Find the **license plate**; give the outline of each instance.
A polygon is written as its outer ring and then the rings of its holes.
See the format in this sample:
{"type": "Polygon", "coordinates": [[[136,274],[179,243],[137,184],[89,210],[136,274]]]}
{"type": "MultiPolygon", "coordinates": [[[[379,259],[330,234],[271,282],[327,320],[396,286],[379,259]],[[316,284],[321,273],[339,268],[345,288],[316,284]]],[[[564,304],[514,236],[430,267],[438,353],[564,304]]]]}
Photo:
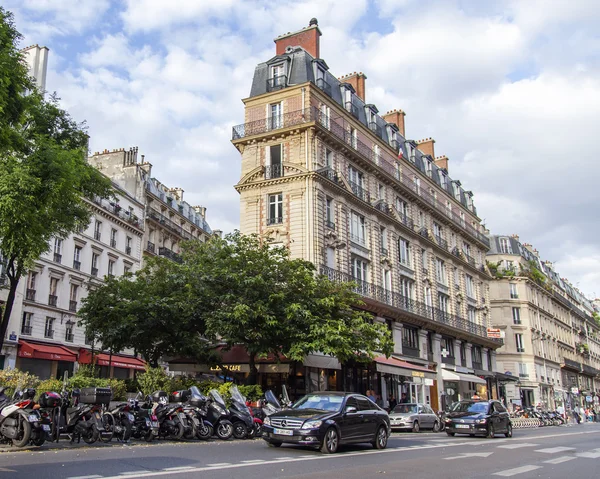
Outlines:
{"type": "Polygon", "coordinates": [[[44,424],[43,423],[42,427],[44,431],[49,431],[51,430],[50,425],[44,424]]]}
{"type": "Polygon", "coordinates": [[[39,417],[36,415],[29,415],[28,419],[30,423],[31,422],[35,422],[39,421],[39,417]]]}
{"type": "Polygon", "coordinates": [[[159,422],[157,421],[152,421],[151,423],[151,427],[154,428],[158,428],[159,426],[159,422]]]}
{"type": "Polygon", "coordinates": [[[293,430],[286,429],[282,429],[274,428],[274,434],[278,435],[289,436],[293,436],[293,430]]]}
{"type": "Polygon", "coordinates": [[[469,429],[470,427],[469,425],[463,424],[459,424],[455,425],[455,428],[460,429],[469,429]]]}

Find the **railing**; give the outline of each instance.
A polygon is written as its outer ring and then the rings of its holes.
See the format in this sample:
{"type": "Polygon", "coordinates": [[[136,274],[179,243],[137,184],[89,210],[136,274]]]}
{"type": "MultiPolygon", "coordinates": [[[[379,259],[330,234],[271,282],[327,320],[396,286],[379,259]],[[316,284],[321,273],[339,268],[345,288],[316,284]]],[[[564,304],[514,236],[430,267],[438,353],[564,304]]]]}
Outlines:
{"type": "Polygon", "coordinates": [[[126,254],[131,255],[132,249],[130,246],[126,246],[125,250],[126,254]]]}
{"type": "Polygon", "coordinates": [[[101,239],[101,232],[99,231],[95,231],[94,234],[94,239],[100,241],[101,239]]]}
{"type": "Polygon", "coordinates": [[[149,252],[154,254],[155,252],[155,244],[149,241],[147,243],[146,250],[149,252]]]}
{"type": "Polygon", "coordinates": [[[158,255],[169,259],[176,262],[181,262],[181,256],[173,251],[165,247],[159,247],[158,250],[158,255]]]}
{"type": "Polygon", "coordinates": [[[99,276],[98,275],[98,268],[92,267],[91,270],[91,275],[95,277],[99,276]]]}
{"type": "Polygon", "coordinates": [[[283,169],[281,164],[274,164],[266,166],[265,167],[265,179],[269,179],[278,178],[283,176],[283,169]]]}
{"type": "Polygon", "coordinates": [[[403,342],[402,345],[402,354],[407,356],[416,357],[420,357],[420,351],[418,347],[413,347],[403,342]]]}
{"type": "Polygon", "coordinates": [[[475,259],[465,252],[463,250],[463,254],[465,259],[468,263],[474,267],[476,267],[476,263],[475,259]]]}
{"type": "Polygon", "coordinates": [[[35,301],[36,290],[34,289],[27,289],[26,292],[26,300],[31,301],[35,301]]]}
{"type": "Polygon", "coordinates": [[[375,208],[384,213],[391,216],[392,214],[392,210],[390,206],[385,202],[384,201],[380,201],[375,204],[375,208]]]}
{"type": "Polygon", "coordinates": [[[73,269],[78,270],[80,270],[81,266],[81,262],[76,260],[74,260],[73,263],[73,269]]]}
{"type": "Polygon", "coordinates": [[[182,227],[166,217],[159,212],[152,208],[149,208],[147,214],[148,217],[153,220],[164,226],[171,231],[177,234],[183,238],[187,240],[195,239],[189,232],[185,231],[182,227]]]}
{"type": "Polygon", "coordinates": [[[406,214],[400,212],[399,215],[399,221],[410,229],[414,229],[414,223],[411,217],[406,214]]]}
{"type": "Polygon", "coordinates": [[[318,88],[319,88],[324,91],[327,95],[331,97],[332,95],[332,90],[331,85],[322,78],[318,78],[316,83],[318,88]]]}
{"type": "Polygon", "coordinates": [[[48,305],[56,307],[57,305],[57,296],[55,295],[50,294],[48,300],[48,305]]]}
{"type": "Polygon", "coordinates": [[[446,364],[455,365],[456,361],[454,356],[445,356],[447,357],[442,356],[442,362],[446,364]]]}
{"type": "Polygon", "coordinates": [[[52,329],[48,330],[45,330],[45,332],[44,337],[52,339],[54,336],[54,332],[56,332],[52,329]]]}
{"type": "Polygon", "coordinates": [[[479,336],[488,340],[501,343],[503,340],[495,340],[491,338],[487,338],[487,328],[483,326],[456,315],[449,314],[441,310],[404,296],[399,293],[390,291],[362,280],[358,280],[350,275],[323,265],[321,265],[319,269],[320,274],[327,276],[330,280],[338,282],[352,282],[356,283],[354,291],[363,296],[373,299],[409,313],[420,316],[475,335],[479,336]]]}
{"type": "Polygon", "coordinates": [[[335,230],[335,222],[329,220],[325,220],[325,226],[330,229],[335,230]]]}
{"type": "MultiPolygon", "coordinates": [[[[315,122],[325,125],[325,128],[340,140],[350,146],[368,162],[377,164],[381,168],[401,183],[409,190],[423,201],[432,206],[438,213],[443,215],[466,232],[489,248],[489,239],[468,223],[467,218],[462,218],[453,211],[448,211],[446,205],[430,194],[425,187],[417,188],[412,177],[399,172],[397,155],[381,150],[376,156],[372,148],[351,135],[344,124],[339,123],[333,117],[324,115],[316,106],[312,108],[294,111],[272,118],[267,118],[239,125],[233,127],[232,139],[237,140],[249,136],[261,134],[276,129],[285,128],[311,122],[315,122]]],[[[344,106],[350,113],[358,118],[359,108],[347,101],[344,106]]],[[[455,199],[453,195],[442,189],[445,195],[455,199]]],[[[409,158],[403,161],[410,162],[409,158]]]]}
{"type": "Polygon", "coordinates": [[[436,241],[438,245],[447,250],[448,250],[448,243],[445,239],[438,235],[434,235],[436,241]]]}
{"type": "Polygon", "coordinates": [[[116,248],[117,244],[116,238],[115,240],[114,238],[110,240],[110,245],[111,247],[116,248]]]}
{"type": "Polygon", "coordinates": [[[62,259],[62,255],[58,253],[54,253],[54,257],[53,258],[54,262],[59,263],[61,263],[62,259]]]}
{"type": "Polygon", "coordinates": [[[285,87],[287,82],[287,75],[279,75],[271,78],[266,81],[266,86],[267,92],[277,91],[285,87]]]}
{"type": "Polygon", "coordinates": [[[382,127],[375,122],[370,122],[369,125],[369,129],[373,132],[379,137],[382,138],[382,127]]]}
{"type": "Polygon", "coordinates": [[[349,181],[349,183],[353,192],[355,196],[359,197],[362,201],[369,202],[370,199],[368,191],[361,185],[358,184],[352,181],[349,181]]]}
{"type": "Polygon", "coordinates": [[[77,301],[75,300],[70,300],[69,303],[69,311],[71,311],[75,312],[77,309],[77,301]]]}
{"type": "Polygon", "coordinates": [[[473,361],[472,363],[473,369],[477,369],[481,370],[483,369],[483,365],[482,362],[477,362],[473,361]]]}
{"type": "Polygon", "coordinates": [[[337,184],[339,184],[339,177],[337,173],[334,169],[330,167],[328,167],[317,170],[317,173],[331,181],[337,184]]]}
{"type": "Polygon", "coordinates": [[[21,330],[21,334],[24,335],[31,335],[32,333],[32,326],[30,326],[22,325],[21,330]]]}
{"type": "Polygon", "coordinates": [[[582,366],[579,362],[571,360],[567,358],[563,358],[563,359],[565,366],[570,367],[573,369],[579,370],[580,371],[582,370],[582,366]]]}
{"type": "Polygon", "coordinates": [[[267,218],[267,225],[272,225],[279,224],[283,223],[283,218],[282,216],[278,216],[276,217],[271,217],[267,218]]]}
{"type": "Polygon", "coordinates": [[[74,334],[72,333],[66,333],[65,336],[65,341],[68,342],[73,342],[74,340],[74,334]]]}

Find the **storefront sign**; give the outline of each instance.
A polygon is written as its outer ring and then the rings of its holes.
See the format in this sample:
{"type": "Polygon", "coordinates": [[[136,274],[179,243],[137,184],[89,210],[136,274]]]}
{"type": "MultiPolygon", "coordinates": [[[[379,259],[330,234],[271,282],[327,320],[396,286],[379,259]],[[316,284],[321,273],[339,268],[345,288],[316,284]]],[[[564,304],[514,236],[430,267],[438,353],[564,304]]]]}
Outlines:
{"type": "Polygon", "coordinates": [[[412,375],[413,377],[417,377],[424,378],[425,376],[424,372],[416,371],[412,371],[412,375]]]}
{"type": "Polygon", "coordinates": [[[426,386],[433,386],[434,382],[434,380],[433,379],[425,378],[423,379],[425,387],[426,386]]]}
{"type": "MultiPolygon", "coordinates": [[[[241,372],[242,370],[242,365],[238,364],[239,365],[223,365],[223,366],[227,371],[236,372],[241,372]]],[[[223,369],[219,366],[215,366],[210,368],[211,371],[220,371],[223,369]]]]}
{"type": "Polygon", "coordinates": [[[487,337],[490,338],[500,339],[502,337],[500,329],[492,328],[487,328],[487,337]]]}

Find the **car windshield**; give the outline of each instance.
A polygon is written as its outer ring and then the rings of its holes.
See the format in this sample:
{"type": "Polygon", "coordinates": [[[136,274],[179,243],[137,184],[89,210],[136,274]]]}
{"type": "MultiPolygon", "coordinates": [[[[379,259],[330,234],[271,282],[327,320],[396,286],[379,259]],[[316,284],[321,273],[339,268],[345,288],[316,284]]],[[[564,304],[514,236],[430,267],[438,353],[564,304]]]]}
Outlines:
{"type": "Polygon", "coordinates": [[[481,413],[487,413],[489,405],[489,403],[485,402],[457,402],[450,408],[451,412],[460,412],[481,413]]]}
{"type": "Polygon", "coordinates": [[[333,395],[306,395],[292,406],[293,409],[315,409],[334,412],[340,410],[343,402],[343,396],[333,395]]]}
{"type": "Polygon", "coordinates": [[[219,403],[221,406],[226,407],[225,402],[222,397],[217,390],[213,389],[211,389],[209,393],[215,402],[219,403]]]}
{"type": "Polygon", "coordinates": [[[417,405],[415,404],[400,404],[395,407],[393,411],[394,413],[403,414],[410,414],[417,413],[417,405]]]}

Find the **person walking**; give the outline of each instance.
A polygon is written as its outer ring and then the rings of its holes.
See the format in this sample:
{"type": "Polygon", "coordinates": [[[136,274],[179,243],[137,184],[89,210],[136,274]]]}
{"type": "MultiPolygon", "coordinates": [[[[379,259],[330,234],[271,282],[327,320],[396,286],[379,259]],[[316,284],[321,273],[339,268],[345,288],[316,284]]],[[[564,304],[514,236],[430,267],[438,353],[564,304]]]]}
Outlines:
{"type": "Polygon", "coordinates": [[[392,394],[390,394],[389,399],[389,408],[392,412],[397,405],[398,404],[396,399],[394,395],[392,394]]]}
{"type": "Polygon", "coordinates": [[[406,393],[402,393],[401,396],[400,403],[408,403],[408,401],[406,393]]]}

